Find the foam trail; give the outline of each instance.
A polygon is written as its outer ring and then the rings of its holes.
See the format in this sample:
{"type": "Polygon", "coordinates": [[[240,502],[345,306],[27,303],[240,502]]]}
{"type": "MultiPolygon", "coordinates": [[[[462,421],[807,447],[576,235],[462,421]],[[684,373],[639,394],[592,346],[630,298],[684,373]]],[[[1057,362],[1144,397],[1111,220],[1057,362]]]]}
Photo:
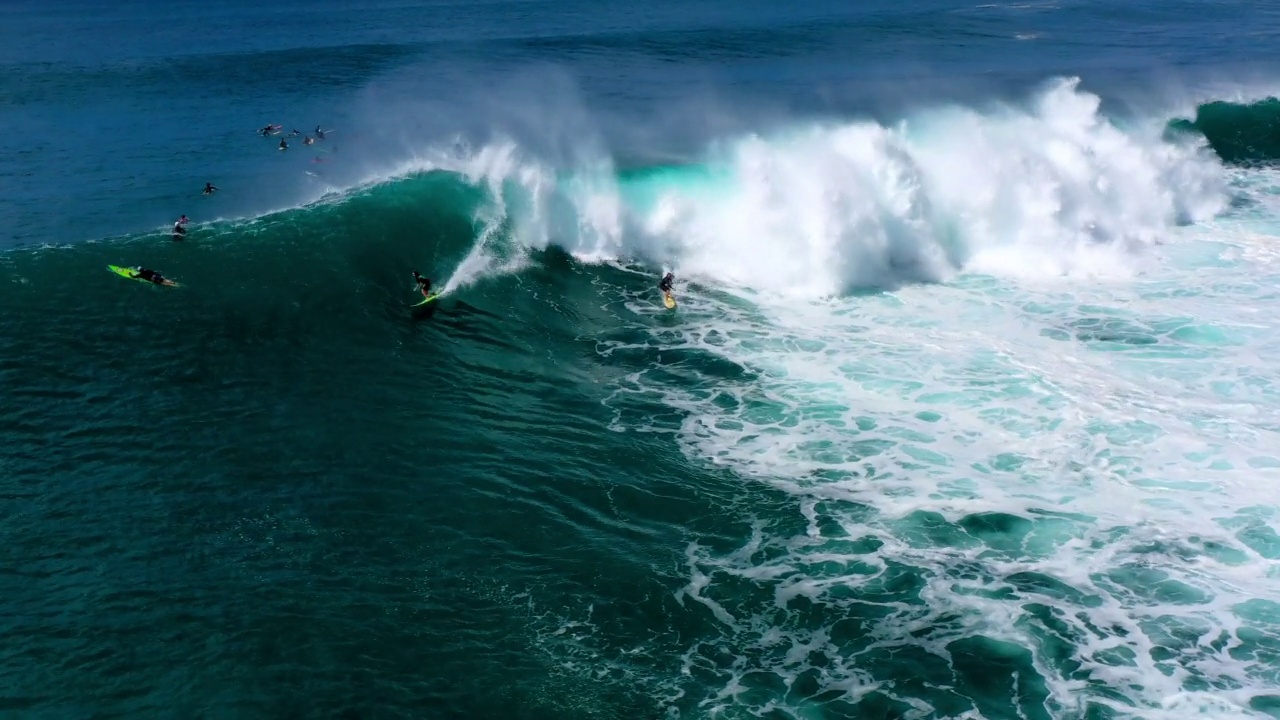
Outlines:
{"type": "Polygon", "coordinates": [[[540,168],[519,163],[514,143],[504,142],[485,147],[457,169],[473,184],[485,187],[491,201],[478,209],[475,221],[480,228],[476,241],[471,249],[445,283],[441,293],[446,294],[486,277],[514,272],[525,264],[525,256],[521,249],[502,244],[502,236],[509,226],[508,195],[505,186],[509,178],[515,178],[522,187],[539,188],[540,168]]]}

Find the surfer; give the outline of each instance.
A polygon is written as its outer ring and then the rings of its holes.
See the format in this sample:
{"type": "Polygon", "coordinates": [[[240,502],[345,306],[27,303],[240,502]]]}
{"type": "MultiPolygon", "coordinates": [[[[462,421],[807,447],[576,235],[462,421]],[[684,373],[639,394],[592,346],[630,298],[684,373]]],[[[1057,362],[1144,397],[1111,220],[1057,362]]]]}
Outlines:
{"type": "Polygon", "coordinates": [[[202,194],[207,195],[211,195],[219,189],[217,187],[206,181],[206,185],[204,189],[202,194]]]}
{"type": "Polygon", "coordinates": [[[672,272],[667,272],[660,282],[659,285],[660,290],[667,296],[671,294],[674,281],[674,276],[672,272]]]}
{"type": "Polygon", "coordinates": [[[264,138],[268,136],[274,131],[275,127],[269,124],[259,131],[264,138]]]}
{"type": "Polygon", "coordinates": [[[286,141],[282,138],[280,142],[279,149],[283,151],[288,149],[288,145],[286,141]]]}
{"type": "Polygon", "coordinates": [[[672,294],[672,288],[674,281],[674,274],[670,272],[666,272],[660,282],[659,287],[663,294],[663,304],[669,309],[673,309],[677,306],[675,300],[672,294]]]}
{"type": "Polygon", "coordinates": [[[185,225],[190,221],[184,213],[175,223],[172,230],[172,240],[177,241],[182,240],[185,236],[186,232],[185,225]]]}
{"type": "Polygon", "coordinates": [[[323,131],[318,124],[315,129],[315,133],[318,139],[324,139],[325,137],[324,131],[323,131]]]}
{"type": "Polygon", "coordinates": [[[309,146],[315,143],[315,139],[309,136],[305,137],[303,142],[305,146],[309,146]]]}
{"type": "Polygon", "coordinates": [[[173,281],[163,277],[161,274],[153,270],[140,267],[134,267],[134,277],[140,279],[148,281],[158,285],[176,285],[173,281]]]}
{"type": "Polygon", "coordinates": [[[431,279],[421,276],[419,272],[415,270],[412,274],[415,280],[417,287],[425,298],[430,298],[431,279]]]}

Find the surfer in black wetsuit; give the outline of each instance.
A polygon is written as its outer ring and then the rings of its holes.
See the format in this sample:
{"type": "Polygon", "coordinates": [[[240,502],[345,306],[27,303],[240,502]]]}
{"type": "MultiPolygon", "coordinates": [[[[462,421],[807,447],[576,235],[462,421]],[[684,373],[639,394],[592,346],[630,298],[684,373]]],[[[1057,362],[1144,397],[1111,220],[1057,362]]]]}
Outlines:
{"type": "Polygon", "coordinates": [[[286,150],[288,149],[288,145],[286,141],[282,138],[280,142],[279,149],[282,150],[286,150]]]}
{"type": "Polygon", "coordinates": [[[167,279],[157,272],[153,270],[140,267],[134,267],[135,278],[143,279],[158,285],[173,285],[173,281],[167,279]]]}
{"type": "Polygon", "coordinates": [[[184,213],[174,224],[172,231],[172,239],[176,241],[181,240],[185,237],[186,232],[185,225],[190,221],[184,213]]]}
{"type": "Polygon", "coordinates": [[[412,273],[418,288],[424,297],[425,298],[430,297],[431,279],[421,276],[419,272],[415,270],[412,273]]]}
{"type": "Polygon", "coordinates": [[[670,295],[674,281],[674,276],[672,272],[667,272],[659,283],[660,290],[666,295],[670,295]]]}
{"type": "Polygon", "coordinates": [[[206,181],[206,185],[203,191],[203,195],[211,195],[219,189],[217,187],[206,181]]]}
{"type": "Polygon", "coordinates": [[[315,134],[318,139],[324,139],[325,137],[324,131],[323,131],[318,124],[315,129],[315,134]]]}

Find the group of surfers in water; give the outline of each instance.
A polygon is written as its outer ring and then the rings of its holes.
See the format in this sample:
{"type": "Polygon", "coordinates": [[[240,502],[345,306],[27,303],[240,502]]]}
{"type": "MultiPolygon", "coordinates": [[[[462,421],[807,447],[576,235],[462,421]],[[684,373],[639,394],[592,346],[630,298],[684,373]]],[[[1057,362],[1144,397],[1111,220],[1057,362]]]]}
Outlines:
{"type": "MultiPolygon", "coordinates": [[[[147,268],[133,267],[135,278],[146,280],[159,285],[175,285],[156,271],[147,268]]],[[[191,221],[184,213],[174,224],[171,231],[171,240],[180,241],[184,239],[187,231],[185,226],[191,221]]],[[[315,129],[315,137],[307,136],[303,140],[304,145],[312,145],[316,140],[325,138],[325,132],[318,124],[315,129]]],[[[262,136],[266,137],[282,130],[282,125],[267,125],[259,131],[262,136]]],[[[220,189],[207,181],[201,195],[209,196],[220,189]]],[[[289,147],[283,137],[280,142],[280,149],[285,150],[289,147]]],[[[289,138],[304,134],[295,129],[290,133],[289,138]]]]}
{"type": "MultiPolygon", "coordinates": [[[[149,281],[157,285],[173,286],[177,284],[153,270],[136,266],[133,270],[135,278],[149,281]]],[[[431,298],[431,280],[415,270],[411,272],[417,288],[424,298],[431,298]]],[[[173,225],[171,236],[174,241],[181,241],[186,236],[186,226],[190,221],[184,213],[173,225]]],[[[658,284],[665,298],[670,298],[674,281],[674,274],[668,271],[658,284]]],[[[315,130],[316,138],[308,136],[304,138],[304,145],[311,145],[318,139],[325,139],[324,131],[317,125],[315,130]]],[[[281,125],[267,125],[259,131],[262,136],[266,137],[282,129],[281,125]]],[[[202,195],[211,195],[219,189],[207,181],[202,195]]],[[[283,137],[280,142],[280,149],[285,150],[288,146],[283,137]]],[[[295,137],[303,133],[295,129],[291,132],[290,137],[295,137]]]]}
{"type": "MultiPolygon", "coordinates": [[[[175,282],[150,269],[141,267],[132,268],[134,278],[148,281],[157,285],[176,286],[175,282]]],[[[431,289],[432,285],[431,279],[422,275],[417,270],[413,270],[412,275],[417,290],[428,300],[432,297],[431,289]]],[[[673,272],[667,272],[660,281],[658,286],[666,298],[671,296],[675,278],[673,272]]],[[[186,218],[185,214],[178,222],[183,223],[186,218]]]]}
{"type": "MultiPolygon", "coordinates": [[[[316,141],[325,139],[325,132],[318,124],[314,131],[315,137],[308,135],[304,136],[303,143],[306,147],[315,143],[316,141]]],[[[283,127],[280,125],[267,125],[258,132],[264,137],[268,137],[279,132],[283,127]]],[[[287,150],[289,146],[285,138],[281,138],[279,145],[280,150],[287,150]]],[[[287,137],[296,137],[304,134],[295,128],[287,137]]]]}
{"type": "MultiPolygon", "coordinates": [[[[156,285],[169,286],[174,286],[178,284],[151,269],[140,267],[132,268],[134,278],[148,281],[156,285]]],[[[414,269],[412,276],[415,282],[416,289],[421,293],[423,297],[428,299],[432,297],[431,290],[432,285],[431,279],[422,275],[414,269]]],[[[670,297],[675,279],[673,273],[667,272],[659,283],[659,288],[666,297],[670,297]]]]}
{"type": "MultiPolygon", "coordinates": [[[[421,293],[424,298],[431,298],[431,279],[423,276],[415,269],[412,273],[417,288],[421,293]]],[[[672,272],[667,272],[660,281],[658,286],[665,297],[670,298],[673,288],[675,277],[672,272]]]]}
{"type": "MultiPolygon", "coordinates": [[[[175,241],[179,241],[185,238],[186,232],[186,225],[191,221],[184,213],[174,224],[171,233],[171,239],[175,241]]],[[[206,185],[202,192],[203,195],[211,195],[220,189],[210,183],[206,182],[206,185]]]]}

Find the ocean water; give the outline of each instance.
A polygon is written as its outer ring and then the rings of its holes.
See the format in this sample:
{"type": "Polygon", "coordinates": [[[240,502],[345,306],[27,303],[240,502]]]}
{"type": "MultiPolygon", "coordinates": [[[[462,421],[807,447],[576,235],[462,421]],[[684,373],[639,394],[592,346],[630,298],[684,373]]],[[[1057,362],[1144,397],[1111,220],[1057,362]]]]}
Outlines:
{"type": "Polygon", "coordinates": [[[1159,719],[1280,717],[1280,59],[1280,10],[1259,2],[709,2],[602,4],[576,0],[40,3],[9,0],[0,11],[0,718],[769,718],[1159,719]],[[154,288],[106,272],[106,264],[154,267],[182,287],[154,288]],[[414,268],[446,292],[426,309],[410,309],[414,268]],[[666,269],[676,273],[677,310],[665,310],[655,283],[666,269]],[[168,227],[182,213],[192,218],[185,241],[171,242],[168,227]],[[311,147],[287,132],[330,129],[311,147]],[[286,136],[259,137],[266,123],[283,123],[286,136]]]}

